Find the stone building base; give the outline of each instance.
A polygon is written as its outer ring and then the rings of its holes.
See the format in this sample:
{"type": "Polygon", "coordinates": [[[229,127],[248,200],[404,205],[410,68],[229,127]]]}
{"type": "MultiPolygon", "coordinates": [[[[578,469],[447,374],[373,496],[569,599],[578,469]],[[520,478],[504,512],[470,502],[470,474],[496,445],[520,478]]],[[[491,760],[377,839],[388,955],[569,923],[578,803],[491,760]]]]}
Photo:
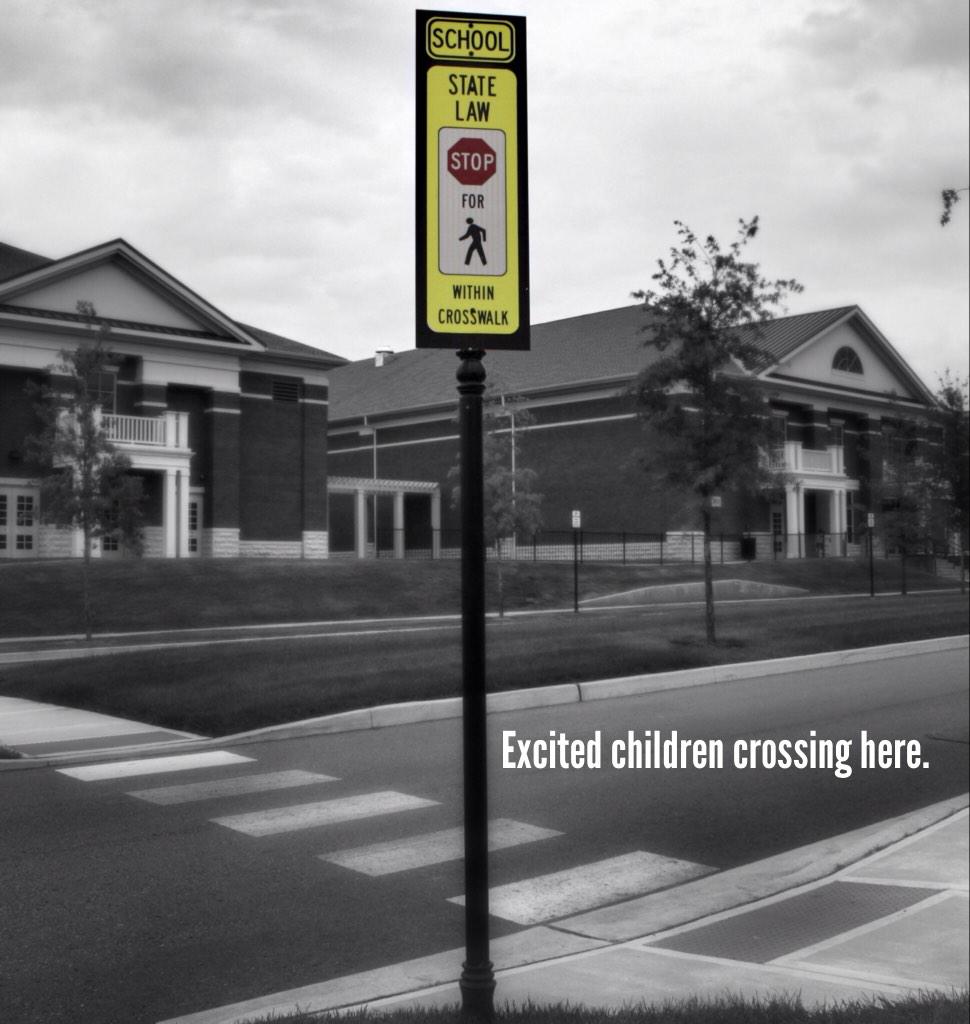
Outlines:
{"type": "Polygon", "coordinates": [[[303,558],[310,559],[325,559],[329,557],[328,531],[304,531],[303,536],[303,558]]]}
{"type": "Polygon", "coordinates": [[[202,531],[201,546],[201,556],[208,558],[229,558],[240,557],[240,541],[238,528],[211,528],[202,531]]]}

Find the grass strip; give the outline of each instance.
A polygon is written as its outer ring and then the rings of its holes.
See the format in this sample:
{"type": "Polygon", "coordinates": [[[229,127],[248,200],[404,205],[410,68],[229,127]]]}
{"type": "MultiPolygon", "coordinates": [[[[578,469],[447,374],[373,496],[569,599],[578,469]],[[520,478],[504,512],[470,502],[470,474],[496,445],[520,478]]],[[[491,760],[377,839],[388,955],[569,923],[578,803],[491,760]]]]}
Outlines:
{"type": "MultiPolygon", "coordinates": [[[[953,994],[928,993],[901,1000],[846,1001],[818,1008],[806,1008],[797,997],[775,997],[763,999],[727,998],[712,1000],[690,999],[653,1005],[644,1004],[616,1010],[575,1007],[571,1005],[506,1007],[496,1009],[496,1024],[965,1024],[970,1012],[970,997],[964,992],[953,994]]],[[[318,1024],[322,1021],[378,1022],[390,1024],[469,1024],[455,1006],[446,1008],[359,1011],[348,1014],[298,1014],[294,1016],[271,1016],[255,1020],[252,1024],[318,1024]]]]}

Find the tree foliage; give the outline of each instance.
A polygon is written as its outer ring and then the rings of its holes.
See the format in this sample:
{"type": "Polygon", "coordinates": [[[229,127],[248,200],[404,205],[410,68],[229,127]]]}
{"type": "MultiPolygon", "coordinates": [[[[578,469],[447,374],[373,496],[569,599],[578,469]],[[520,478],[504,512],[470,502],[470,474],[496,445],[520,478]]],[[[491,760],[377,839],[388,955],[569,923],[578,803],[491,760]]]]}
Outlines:
{"type": "MultiPolygon", "coordinates": [[[[504,545],[514,546],[518,538],[529,537],[540,528],[542,495],[536,489],[538,477],[536,471],[525,464],[522,431],[534,422],[525,400],[489,382],[483,402],[483,523],[485,544],[494,551],[498,565],[499,609],[503,613],[502,557],[504,545]]],[[[460,506],[460,465],[456,463],[449,471],[449,478],[452,482],[452,505],[460,506]]]]}
{"type": "Polygon", "coordinates": [[[101,419],[99,375],[116,360],[108,346],[110,327],[98,323],[93,305],[79,301],[77,309],[86,317],[91,336],[72,350],[62,350],[56,363],[48,368],[49,382],[31,387],[42,429],[27,440],[31,457],[43,470],[40,488],[41,521],[80,530],[83,538],[85,629],[90,638],[89,564],[93,540],[114,535],[135,553],[141,551],[141,480],[129,475],[130,461],[109,441],[101,419]]]}
{"type": "Polygon", "coordinates": [[[873,497],[887,550],[899,554],[902,594],[907,593],[906,558],[924,551],[931,534],[934,507],[942,496],[940,476],[931,456],[928,444],[929,424],[923,419],[914,419],[897,412],[894,416],[883,417],[881,434],[882,452],[882,473],[873,486],[873,497]]]}
{"type": "Polygon", "coordinates": [[[942,211],[940,218],[940,222],[941,226],[945,226],[950,222],[953,208],[960,200],[960,193],[968,191],[967,187],[961,188],[949,188],[943,189],[941,193],[942,211]]]}
{"type": "Polygon", "coordinates": [[[657,350],[658,356],[647,365],[636,380],[635,393],[642,420],[649,425],[658,442],[644,461],[667,482],[692,494],[703,526],[708,641],[715,641],[712,574],[710,559],[711,498],[726,491],[752,492],[773,482],[765,454],[772,442],[766,395],[755,376],[769,361],[758,343],[762,330],[786,297],[803,289],[795,279],[770,280],[745,255],[745,249],[758,233],[758,217],[739,221],[738,236],[725,250],[712,234],[701,240],[685,223],[675,221],[679,241],[658,264],[653,288],[635,293],[650,318],[645,328],[647,346],[657,350]]]}
{"type": "Polygon", "coordinates": [[[956,535],[958,552],[961,562],[961,581],[965,580],[965,554],[968,548],[970,529],[970,423],[968,419],[968,381],[955,378],[948,369],[940,379],[937,394],[940,410],[942,432],[939,461],[939,474],[945,494],[948,532],[956,535]]]}

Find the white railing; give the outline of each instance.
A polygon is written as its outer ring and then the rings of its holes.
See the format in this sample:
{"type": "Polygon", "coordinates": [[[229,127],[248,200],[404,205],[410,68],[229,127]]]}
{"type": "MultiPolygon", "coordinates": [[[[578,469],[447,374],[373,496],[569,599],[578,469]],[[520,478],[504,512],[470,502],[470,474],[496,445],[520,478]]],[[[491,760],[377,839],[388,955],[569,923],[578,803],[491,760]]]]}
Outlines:
{"type": "Polygon", "coordinates": [[[168,412],[159,417],[146,417],[102,413],[101,422],[109,441],[121,445],[147,446],[188,449],[188,413],[168,412]]]}
{"type": "Polygon", "coordinates": [[[807,449],[797,442],[785,442],[783,446],[778,446],[771,450],[770,463],[772,469],[793,473],[808,473],[844,476],[843,447],[837,446],[819,450],[807,449]]]}
{"type": "Polygon", "coordinates": [[[146,417],[112,414],[103,414],[101,421],[107,437],[112,442],[121,443],[164,446],[166,442],[166,423],[163,417],[146,417]]]}

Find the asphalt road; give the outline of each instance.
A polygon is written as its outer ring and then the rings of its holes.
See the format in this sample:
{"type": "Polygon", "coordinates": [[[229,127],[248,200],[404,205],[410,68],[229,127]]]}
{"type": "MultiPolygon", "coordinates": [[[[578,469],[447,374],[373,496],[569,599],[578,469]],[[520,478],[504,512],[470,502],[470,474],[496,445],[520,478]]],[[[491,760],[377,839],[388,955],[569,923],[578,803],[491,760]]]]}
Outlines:
{"type": "MultiPolygon", "coordinates": [[[[449,899],[462,893],[462,864],[453,860],[376,877],[321,859],[320,855],[455,828],[461,823],[460,723],[454,720],[393,729],[232,747],[232,753],[254,759],[182,772],[87,781],[50,769],[0,773],[0,920],[1,1017],[12,1024],[141,1024],[463,945],[463,910],[449,899]],[[379,793],[393,813],[263,835],[242,831],[237,815],[324,801],[370,799],[379,793]],[[297,788],[159,804],[133,792],[297,770],[328,776],[297,788]]],[[[646,851],[705,869],[727,869],[965,792],[968,766],[966,651],[699,687],[647,696],[495,715],[490,718],[491,815],[557,833],[491,855],[491,886],[496,887],[578,868],[576,885],[603,860],[646,851]],[[612,743],[630,732],[724,741],[724,768],[618,769],[609,765],[612,743]],[[846,779],[833,769],[734,768],[734,743],[752,739],[853,740],[846,779]],[[587,743],[599,730],[604,764],[598,769],[503,768],[503,732],[521,741],[559,736],[587,743]],[[860,768],[860,731],[874,739],[917,740],[925,767],[860,768]]],[[[516,920],[493,917],[495,937],[524,927],[516,920]]]]}

